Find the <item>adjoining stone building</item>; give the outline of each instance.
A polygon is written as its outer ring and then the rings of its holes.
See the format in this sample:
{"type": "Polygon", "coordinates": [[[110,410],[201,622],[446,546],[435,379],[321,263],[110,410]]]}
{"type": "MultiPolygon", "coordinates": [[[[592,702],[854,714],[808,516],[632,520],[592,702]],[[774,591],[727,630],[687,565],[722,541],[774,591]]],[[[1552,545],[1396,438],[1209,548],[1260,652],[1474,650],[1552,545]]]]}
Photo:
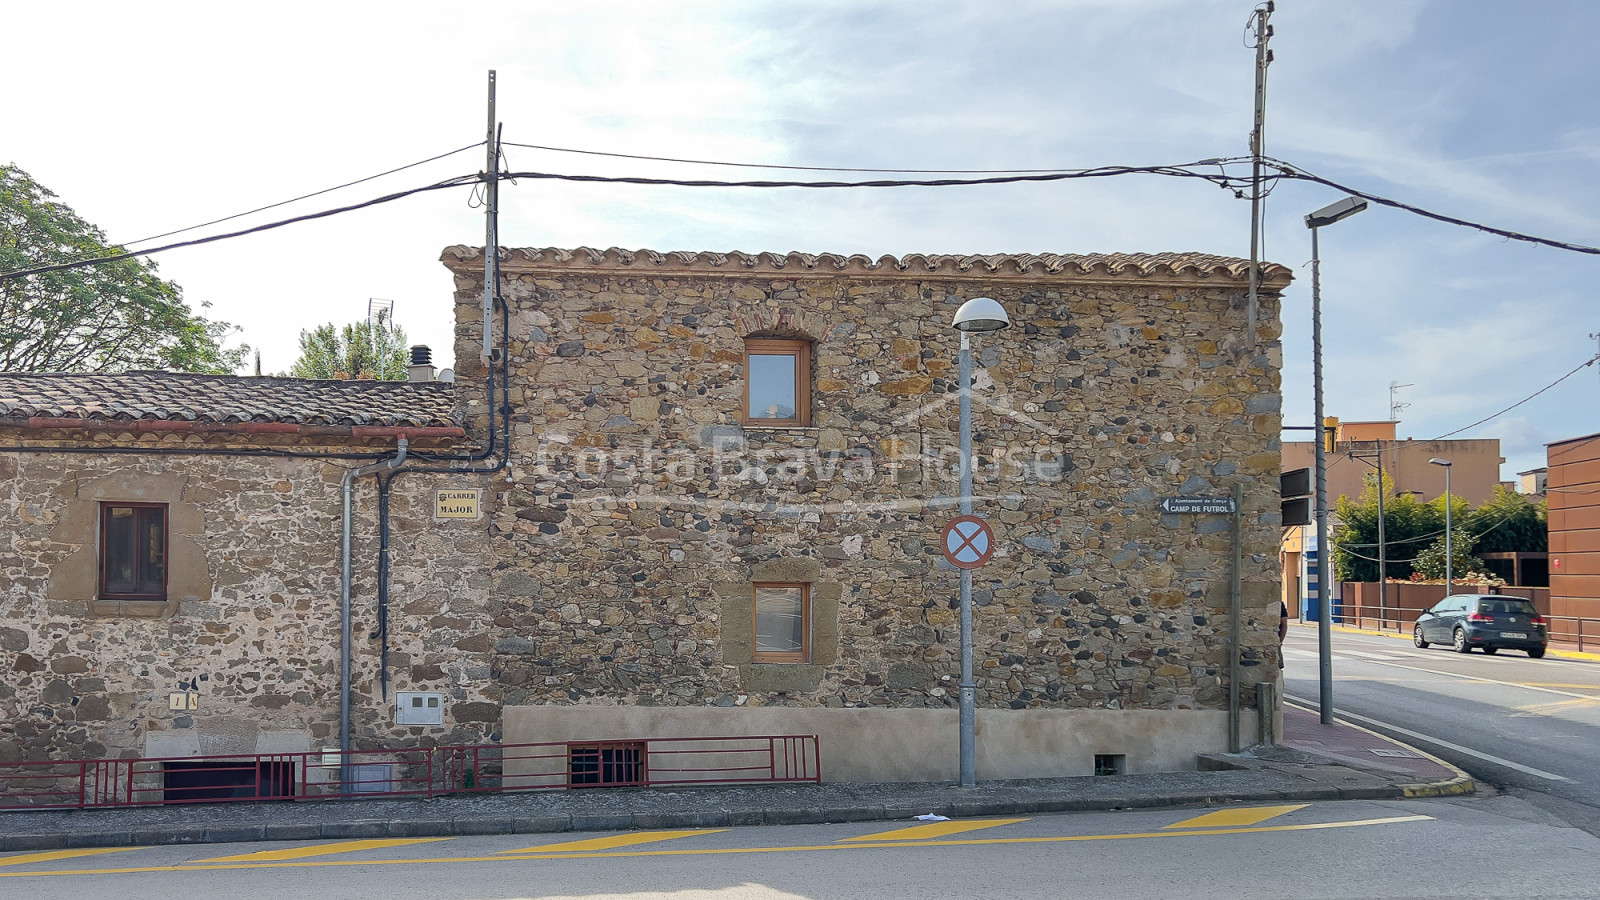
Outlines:
{"type": "Polygon", "coordinates": [[[1090,774],[1097,756],[1125,757],[1126,772],[1192,769],[1194,753],[1226,749],[1232,538],[1227,516],[1162,515],[1159,497],[1243,495],[1241,675],[1245,743],[1255,735],[1254,682],[1277,679],[1279,387],[1278,298],[1291,273],[1264,266],[1257,334],[1247,335],[1245,262],[1186,254],[886,258],[502,249],[507,354],[510,455],[503,469],[441,459],[493,451],[481,324],[482,251],[456,246],[443,255],[457,282],[456,384],[417,385],[137,373],[118,376],[0,376],[0,504],[9,526],[0,548],[0,760],[295,750],[338,747],[341,481],[349,468],[392,456],[404,436],[412,456],[386,483],[389,591],[379,613],[377,481],[355,481],[352,742],[356,747],[786,733],[820,734],[824,779],[955,778],[958,576],[940,557],[936,538],[956,506],[956,336],[948,321],[961,300],[990,295],[1008,308],[1014,327],[976,340],[977,513],[995,525],[999,548],[975,579],[980,778],[1090,774]],[[152,527],[140,509],[161,509],[163,593],[119,548],[152,527]],[[443,700],[443,726],[397,725],[396,692],[435,691],[443,700]],[[482,493],[477,518],[444,516],[441,491],[482,493]]]}
{"type": "MultiPolygon", "coordinates": [[[[1123,757],[1128,771],[1191,768],[1195,753],[1226,749],[1231,539],[1228,517],[1161,515],[1159,497],[1243,493],[1242,697],[1253,705],[1253,683],[1277,679],[1279,351],[1277,303],[1289,270],[1265,267],[1258,334],[1246,335],[1247,263],[1205,255],[839,257],[537,249],[501,251],[515,421],[511,465],[495,510],[494,662],[507,741],[624,739],[668,735],[819,733],[827,779],[954,778],[958,658],[957,577],[937,548],[939,529],[956,511],[956,334],[948,322],[962,300],[989,295],[1007,307],[1015,327],[976,340],[977,508],[998,530],[997,556],[976,574],[980,778],[1092,773],[1096,755],[1123,757]]],[[[443,255],[458,284],[457,365],[468,409],[485,409],[471,360],[479,360],[482,251],[456,246],[443,255]]],[[[1255,717],[1245,712],[1245,744],[1253,741],[1255,717]]]]}
{"type": "MultiPolygon", "coordinates": [[[[119,375],[0,375],[0,604],[0,761],[300,751],[339,745],[341,481],[347,469],[393,454],[402,437],[414,453],[451,454],[462,439],[449,384],[314,381],[141,372],[119,375]]],[[[483,698],[489,669],[487,645],[473,652],[478,612],[487,598],[486,536],[480,523],[433,520],[433,488],[479,482],[466,476],[429,476],[391,481],[389,502],[396,551],[388,660],[395,683],[454,690],[455,725],[436,737],[465,742],[487,741],[497,727],[498,709],[483,698]]],[[[375,484],[370,477],[355,483],[355,690],[358,746],[415,740],[422,732],[398,727],[379,701],[383,692],[374,594],[375,484]]]]}

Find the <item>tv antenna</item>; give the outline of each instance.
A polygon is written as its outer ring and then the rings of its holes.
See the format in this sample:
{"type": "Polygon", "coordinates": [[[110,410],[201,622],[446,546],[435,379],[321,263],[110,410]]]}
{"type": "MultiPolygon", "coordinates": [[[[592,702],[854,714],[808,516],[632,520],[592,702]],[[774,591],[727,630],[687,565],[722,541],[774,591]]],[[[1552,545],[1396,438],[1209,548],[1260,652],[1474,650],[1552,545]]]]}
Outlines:
{"type": "Polygon", "coordinates": [[[1399,423],[1401,412],[1413,404],[1398,400],[1395,395],[1397,390],[1414,386],[1414,384],[1401,384],[1396,381],[1392,381],[1389,387],[1390,403],[1390,420],[1399,423]]]}

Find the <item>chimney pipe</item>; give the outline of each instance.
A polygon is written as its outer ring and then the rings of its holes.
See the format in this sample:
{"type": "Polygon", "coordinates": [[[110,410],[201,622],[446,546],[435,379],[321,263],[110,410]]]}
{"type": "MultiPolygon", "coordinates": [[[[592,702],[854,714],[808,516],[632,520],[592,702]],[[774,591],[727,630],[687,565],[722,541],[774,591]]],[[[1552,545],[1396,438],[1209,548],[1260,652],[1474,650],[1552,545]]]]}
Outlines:
{"type": "Polygon", "coordinates": [[[408,366],[408,382],[430,382],[435,380],[435,369],[431,362],[431,349],[426,345],[415,345],[410,348],[410,362],[408,366]]]}

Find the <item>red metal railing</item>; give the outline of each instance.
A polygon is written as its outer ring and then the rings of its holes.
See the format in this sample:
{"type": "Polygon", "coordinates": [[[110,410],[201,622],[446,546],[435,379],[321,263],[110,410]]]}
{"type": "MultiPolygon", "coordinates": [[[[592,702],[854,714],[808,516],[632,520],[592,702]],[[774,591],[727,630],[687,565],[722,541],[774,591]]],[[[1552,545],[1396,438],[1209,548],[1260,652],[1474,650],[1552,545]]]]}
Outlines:
{"type": "Polygon", "coordinates": [[[820,782],[819,742],[816,735],[753,736],[450,746],[427,748],[225,755],[0,763],[0,810],[83,808],[225,802],[299,801],[589,787],[692,785],[781,782],[820,782]]]}

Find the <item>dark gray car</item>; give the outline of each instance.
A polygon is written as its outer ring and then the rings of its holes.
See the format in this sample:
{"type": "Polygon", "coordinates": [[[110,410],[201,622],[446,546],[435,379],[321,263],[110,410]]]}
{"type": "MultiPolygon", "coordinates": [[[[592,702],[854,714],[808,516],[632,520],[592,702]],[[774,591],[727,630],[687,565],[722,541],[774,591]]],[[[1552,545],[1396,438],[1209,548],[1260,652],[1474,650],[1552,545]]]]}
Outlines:
{"type": "Polygon", "coordinates": [[[1432,643],[1450,644],[1457,652],[1468,653],[1474,647],[1481,647],[1485,653],[1492,654],[1503,648],[1522,649],[1532,658],[1544,657],[1548,642],[1548,627],[1545,619],[1530,602],[1516,597],[1480,594],[1458,594],[1447,597],[1419,615],[1413,630],[1414,645],[1424,649],[1432,643]]]}

